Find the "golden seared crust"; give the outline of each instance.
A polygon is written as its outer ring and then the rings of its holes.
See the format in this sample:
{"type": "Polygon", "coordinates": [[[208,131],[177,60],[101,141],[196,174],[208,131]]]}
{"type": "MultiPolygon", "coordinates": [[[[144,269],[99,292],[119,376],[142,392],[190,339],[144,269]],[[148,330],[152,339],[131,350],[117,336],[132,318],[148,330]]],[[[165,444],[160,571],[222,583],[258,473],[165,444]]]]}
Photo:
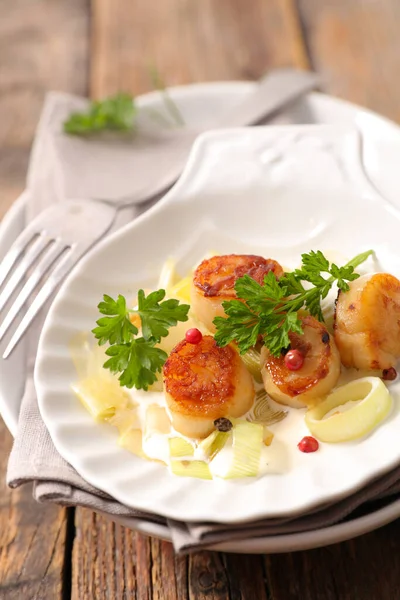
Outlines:
{"type": "Polygon", "coordinates": [[[300,350],[305,358],[303,366],[298,371],[292,371],[286,367],[283,355],[276,357],[266,352],[265,366],[268,370],[274,384],[285,395],[295,397],[308,391],[325,379],[330,371],[332,355],[332,341],[325,325],[309,315],[301,318],[304,335],[293,333],[289,334],[291,348],[300,350]]]}
{"type": "Polygon", "coordinates": [[[237,279],[247,274],[262,285],[265,275],[272,270],[278,279],[283,275],[283,270],[277,261],[254,255],[232,255],[217,256],[204,260],[197,268],[194,274],[193,282],[195,287],[207,298],[216,297],[223,299],[229,299],[237,297],[233,286],[237,279]]]}
{"type": "Polygon", "coordinates": [[[217,418],[227,411],[234,395],[236,387],[236,375],[241,365],[240,359],[236,351],[230,346],[219,348],[212,336],[204,336],[199,344],[190,344],[184,340],[175,347],[163,367],[164,381],[165,390],[169,396],[170,409],[187,416],[217,418]]]}
{"type": "Polygon", "coordinates": [[[334,321],[334,335],[344,366],[377,370],[393,367],[400,355],[400,281],[392,275],[387,273],[379,273],[371,275],[364,275],[349,284],[349,291],[339,293],[336,301],[334,321]]]}

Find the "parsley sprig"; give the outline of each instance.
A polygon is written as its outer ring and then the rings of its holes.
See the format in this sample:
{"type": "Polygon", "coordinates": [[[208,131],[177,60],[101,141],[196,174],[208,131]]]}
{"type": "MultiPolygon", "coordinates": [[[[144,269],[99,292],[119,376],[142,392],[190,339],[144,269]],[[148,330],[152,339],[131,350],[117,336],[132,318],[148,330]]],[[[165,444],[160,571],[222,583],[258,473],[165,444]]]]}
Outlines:
{"type": "Polygon", "coordinates": [[[64,130],[67,134],[82,136],[100,132],[106,130],[111,130],[123,132],[132,131],[137,113],[133,97],[125,93],[119,93],[103,100],[92,101],[86,111],[78,112],[73,112],[63,124],[64,130]]]}
{"type": "Polygon", "coordinates": [[[167,353],[155,345],[167,336],[169,327],[177,325],[178,321],[184,322],[188,320],[189,305],[181,304],[175,299],[164,300],[166,291],[161,289],[146,295],[142,289],[138,291],[138,308],[133,310],[127,308],[126,299],[120,294],[116,300],[108,295],[103,295],[103,301],[98,304],[99,311],[103,316],[97,320],[97,327],[92,331],[100,346],[109,343],[106,353],[110,358],[102,365],[113,373],[120,373],[119,380],[121,386],[147,390],[149,386],[157,380],[157,373],[161,371],[163,365],[167,358],[167,353]],[[130,315],[137,315],[140,319],[142,336],[138,337],[139,329],[131,320],[130,315]]]}
{"type": "MultiPolygon", "coordinates": [[[[87,136],[106,131],[120,132],[124,133],[134,131],[139,110],[135,103],[135,99],[131,94],[120,92],[107,98],[90,102],[87,110],[71,113],[63,124],[64,132],[71,135],[80,136],[87,136]]],[[[165,111],[169,118],[165,118],[163,112],[152,108],[145,111],[165,127],[183,127],[185,123],[179,108],[172,99],[166,86],[160,74],[153,65],[149,72],[154,88],[160,92],[165,111]]]]}
{"type": "Polygon", "coordinates": [[[267,274],[262,285],[247,275],[236,280],[235,289],[237,296],[240,300],[227,301],[222,304],[227,317],[216,317],[213,322],[216,327],[215,340],[220,347],[235,341],[241,354],[246,353],[262,336],[263,342],[274,356],[279,356],[281,350],[288,347],[290,343],[289,332],[302,333],[302,325],[297,311],[304,308],[322,322],[323,318],[320,301],[326,297],[334,283],[343,291],[347,291],[349,287],[348,283],[358,278],[355,268],[364,262],[374,251],[368,251],[358,255],[342,268],[328,261],[321,251],[312,251],[307,254],[302,254],[302,263],[300,268],[288,273],[277,281],[272,271],[267,274]]]}

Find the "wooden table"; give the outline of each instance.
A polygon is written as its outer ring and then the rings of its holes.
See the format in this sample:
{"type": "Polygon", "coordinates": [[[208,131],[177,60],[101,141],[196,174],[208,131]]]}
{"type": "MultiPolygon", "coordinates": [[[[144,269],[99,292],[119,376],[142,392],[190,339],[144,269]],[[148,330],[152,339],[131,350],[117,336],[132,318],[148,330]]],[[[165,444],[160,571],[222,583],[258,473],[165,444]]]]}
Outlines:
{"type": "MultiPolygon", "coordinates": [[[[154,63],[170,85],[209,80],[254,79],[273,66],[291,66],[315,69],[325,77],[325,91],[370,107],[400,122],[400,55],[398,41],[400,17],[400,0],[204,0],[31,0],[0,0],[0,218],[23,189],[32,138],[46,90],[59,89],[99,98],[122,89],[138,94],[151,89],[148,73],[148,63],[154,63]]],[[[12,440],[4,425],[0,423],[0,600],[131,599],[332,600],[394,600],[400,597],[400,575],[398,567],[400,528],[399,521],[358,539],[319,550],[272,556],[235,555],[201,552],[188,557],[175,557],[171,545],[124,529],[87,510],[36,505],[28,487],[10,493],[3,481],[12,440]]]]}

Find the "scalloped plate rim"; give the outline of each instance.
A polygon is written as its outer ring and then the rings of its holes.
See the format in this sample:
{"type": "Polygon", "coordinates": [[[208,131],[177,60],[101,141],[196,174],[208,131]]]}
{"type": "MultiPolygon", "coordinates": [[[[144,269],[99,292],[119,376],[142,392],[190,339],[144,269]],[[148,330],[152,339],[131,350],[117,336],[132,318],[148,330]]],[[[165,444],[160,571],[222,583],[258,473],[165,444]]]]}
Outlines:
{"type": "MultiPolygon", "coordinates": [[[[51,337],[52,321],[56,320],[57,312],[61,312],[65,295],[78,282],[80,277],[88,271],[87,266],[108,249],[121,243],[145,224],[151,222],[157,215],[166,211],[191,187],[194,173],[199,171],[202,164],[206,164],[210,156],[210,146],[233,137],[257,140],[265,135],[280,133],[281,126],[273,131],[269,128],[253,130],[232,130],[208,132],[199,137],[194,145],[186,167],[180,179],[163,200],[146,213],[99,244],[77,267],[62,286],[46,320],[40,341],[35,373],[35,383],[38,394],[39,408],[56,447],[62,456],[71,463],[82,476],[93,485],[112,495],[120,501],[133,507],[158,513],[170,518],[183,518],[187,521],[204,520],[226,522],[244,522],[250,520],[298,513],[312,508],[322,503],[344,497],[357,490],[378,475],[392,468],[400,458],[388,460],[383,467],[367,472],[343,486],[336,480],[337,491],[327,493],[324,488],[316,484],[314,492],[318,490],[319,495],[299,494],[289,508],[282,509],[275,499],[275,506],[266,508],[259,503],[250,510],[241,506],[239,502],[234,502],[224,514],[218,514],[196,503],[190,506],[180,501],[175,506],[159,501],[131,498],[126,490],[115,481],[105,478],[104,469],[85,467],[83,455],[73,449],[67,435],[61,433],[60,422],[55,422],[52,415],[52,390],[45,384],[47,361],[51,348],[46,348],[47,338],[51,337]]],[[[314,138],[317,131],[337,130],[328,125],[283,127],[287,131],[296,130],[311,131],[314,138]]],[[[170,481],[172,487],[188,493],[191,484],[173,477],[170,481]]],[[[210,482],[195,482],[204,495],[209,490],[210,482]]],[[[354,468],[357,473],[357,453],[352,455],[354,468]]],[[[222,494],[222,501],[231,487],[225,482],[225,490],[222,494]]],[[[244,500],[249,498],[237,488],[238,497],[244,500]]],[[[344,127],[344,131],[353,131],[353,128],[344,127]]],[[[264,478],[267,486],[268,476],[264,478]]],[[[206,183],[202,191],[207,190],[206,183]]],[[[122,462],[122,451],[119,450],[122,462]]]]}

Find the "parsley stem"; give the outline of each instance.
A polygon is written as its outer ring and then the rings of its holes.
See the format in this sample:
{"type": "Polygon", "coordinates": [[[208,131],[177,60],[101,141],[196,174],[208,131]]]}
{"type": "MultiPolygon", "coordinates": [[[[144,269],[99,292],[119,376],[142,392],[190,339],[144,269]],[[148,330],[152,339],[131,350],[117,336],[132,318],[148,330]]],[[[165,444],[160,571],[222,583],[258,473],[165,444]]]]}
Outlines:
{"type": "MultiPolygon", "coordinates": [[[[279,313],[292,312],[296,310],[300,310],[304,304],[307,299],[312,296],[320,293],[320,288],[314,287],[301,294],[292,298],[287,302],[282,305],[279,309],[279,313]]],[[[345,267],[351,267],[355,268],[367,260],[370,256],[374,254],[374,250],[369,250],[356,256],[347,263],[346,263],[345,267]]],[[[332,276],[325,280],[327,284],[331,284],[335,282],[337,278],[332,276]]]]}
{"type": "MultiPolygon", "coordinates": [[[[308,290],[307,290],[302,294],[300,294],[292,298],[287,302],[280,307],[279,310],[280,314],[282,312],[284,317],[284,313],[289,312],[297,311],[301,309],[304,304],[306,299],[314,295],[319,294],[319,288],[314,287],[308,290]]],[[[331,280],[334,281],[334,279],[331,280]]]]}
{"type": "Polygon", "coordinates": [[[368,250],[367,252],[361,253],[356,256],[345,265],[345,267],[353,267],[354,269],[361,264],[366,261],[369,257],[370,256],[374,254],[374,250],[368,250]]]}
{"type": "Polygon", "coordinates": [[[166,109],[172,118],[176,126],[181,127],[185,125],[185,122],[182,115],[177,106],[170,96],[165,84],[156,68],[153,65],[150,69],[150,74],[154,87],[159,91],[162,96],[166,109]]]}

